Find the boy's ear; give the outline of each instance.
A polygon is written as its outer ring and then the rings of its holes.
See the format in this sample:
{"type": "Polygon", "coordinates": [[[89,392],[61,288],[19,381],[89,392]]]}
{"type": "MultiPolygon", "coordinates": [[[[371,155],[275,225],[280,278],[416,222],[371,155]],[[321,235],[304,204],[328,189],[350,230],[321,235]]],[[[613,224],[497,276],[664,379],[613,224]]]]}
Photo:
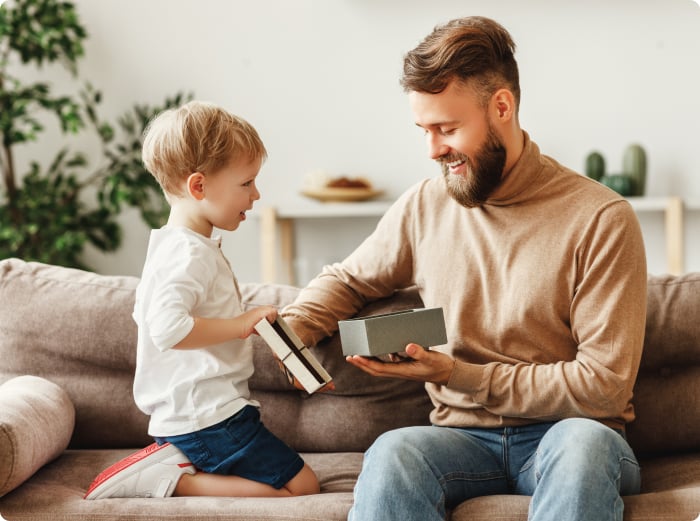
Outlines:
{"type": "Polygon", "coordinates": [[[187,191],[190,196],[199,201],[204,199],[205,193],[204,185],[205,183],[205,175],[199,172],[194,172],[188,176],[186,184],[187,191]]]}

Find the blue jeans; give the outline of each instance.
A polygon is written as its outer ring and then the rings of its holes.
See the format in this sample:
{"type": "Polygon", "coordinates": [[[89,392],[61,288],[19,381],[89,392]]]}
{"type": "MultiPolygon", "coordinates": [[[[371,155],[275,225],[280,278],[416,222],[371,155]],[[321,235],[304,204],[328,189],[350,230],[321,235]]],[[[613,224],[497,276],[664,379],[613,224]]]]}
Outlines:
{"type": "Polygon", "coordinates": [[[528,519],[532,521],[554,520],[559,521],[621,521],[623,517],[622,495],[638,494],[640,486],[640,469],[632,450],[622,434],[594,420],[582,419],[567,419],[558,422],[497,429],[476,429],[437,427],[409,427],[388,432],[379,437],[366,453],[361,474],[355,488],[355,503],[349,515],[349,521],[423,521],[444,520],[447,512],[469,498],[498,494],[532,495],[528,519]]]}
{"type": "Polygon", "coordinates": [[[216,424],[191,433],[154,439],[160,444],[170,442],[184,453],[187,458],[200,470],[207,473],[225,475],[236,475],[280,489],[302,470],[304,462],[298,454],[268,430],[261,421],[258,408],[251,405],[247,405],[231,417],[216,424]]]}

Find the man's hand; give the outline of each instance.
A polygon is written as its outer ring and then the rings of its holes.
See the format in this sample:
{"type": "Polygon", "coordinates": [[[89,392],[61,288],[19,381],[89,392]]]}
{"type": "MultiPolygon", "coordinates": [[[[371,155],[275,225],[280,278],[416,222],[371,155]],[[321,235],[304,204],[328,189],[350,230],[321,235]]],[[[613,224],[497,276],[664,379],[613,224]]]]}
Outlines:
{"type": "Polygon", "coordinates": [[[426,382],[430,382],[441,385],[447,385],[456,361],[446,354],[435,351],[424,350],[419,344],[407,344],[406,354],[414,360],[398,363],[384,362],[357,355],[345,357],[348,362],[371,375],[383,377],[395,377],[426,382]]]}
{"type": "MultiPolygon", "coordinates": [[[[306,390],[303,386],[299,381],[284,364],[274,352],[273,355],[281,370],[285,375],[289,383],[299,390],[306,390]]],[[[335,390],[335,385],[333,381],[330,381],[316,392],[324,392],[331,391],[335,390]]]]}

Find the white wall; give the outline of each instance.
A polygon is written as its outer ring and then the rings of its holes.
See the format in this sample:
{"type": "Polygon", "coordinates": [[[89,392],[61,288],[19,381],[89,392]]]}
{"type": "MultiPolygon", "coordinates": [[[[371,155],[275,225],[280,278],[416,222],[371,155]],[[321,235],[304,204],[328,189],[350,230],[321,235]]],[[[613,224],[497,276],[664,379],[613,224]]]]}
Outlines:
{"type": "MultiPolygon", "coordinates": [[[[508,28],[516,40],[522,90],[521,123],[544,152],[579,171],[592,148],[603,152],[612,170],[620,167],[625,145],[640,142],[649,156],[648,195],[683,195],[700,201],[700,95],[700,8],[693,0],[432,0],[166,0],[76,0],[79,11],[90,35],[80,73],[104,92],[103,112],[112,118],[135,102],[159,103],[165,95],[180,90],[193,91],[197,98],[213,101],[248,119],[257,127],[270,153],[259,180],[264,202],[273,204],[300,190],[305,172],[320,168],[334,172],[366,175],[393,197],[424,177],[437,175],[439,169],[427,158],[422,135],[414,125],[398,81],[402,56],[437,24],[454,17],[476,14],[494,17],[508,28]]],[[[373,220],[338,225],[301,223],[298,243],[308,273],[322,261],[344,256],[373,226],[373,220]]],[[[132,211],[122,218],[126,225],[123,249],[107,256],[91,252],[88,261],[102,273],[139,274],[148,232],[132,211]]],[[[224,235],[225,250],[242,281],[260,280],[257,220],[249,219],[236,233],[224,235]]],[[[665,272],[663,227],[660,214],[642,217],[651,272],[665,272]]],[[[700,270],[700,211],[687,214],[686,270],[700,270]]],[[[30,147],[18,154],[22,161],[43,154],[48,142],[43,141],[39,149],[30,147]]],[[[68,80],[52,68],[41,72],[64,86],[68,80]]]]}

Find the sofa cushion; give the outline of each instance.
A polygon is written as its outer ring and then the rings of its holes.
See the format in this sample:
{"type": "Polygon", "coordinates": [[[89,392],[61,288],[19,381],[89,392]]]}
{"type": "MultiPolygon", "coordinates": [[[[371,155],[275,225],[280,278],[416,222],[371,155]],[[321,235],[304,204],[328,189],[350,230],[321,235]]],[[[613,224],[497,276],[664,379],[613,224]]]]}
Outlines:
{"type": "Polygon", "coordinates": [[[627,432],[631,445],[638,454],[647,454],[677,452],[696,450],[700,447],[700,431],[697,427],[700,423],[700,273],[690,273],[680,276],[649,276],[648,283],[647,320],[644,347],[639,374],[634,390],[634,401],[636,418],[628,427],[627,432]]]}
{"type": "Polygon", "coordinates": [[[318,454],[302,454],[303,459],[315,470],[320,482],[322,494],[285,498],[215,497],[123,498],[87,501],[82,498],[93,477],[113,463],[129,455],[131,450],[68,450],[61,457],[40,470],[20,488],[0,500],[0,519],[30,521],[77,521],[84,520],[115,521],[119,520],[142,521],[224,521],[228,520],[247,521],[345,521],[353,499],[352,490],[362,465],[362,453],[318,454]]]}
{"type": "Polygon", "coordinates": [[[650,276],[648,280],[648,292],[647,315],[644,349],[641,364],[641,370],[659,371],[671,367],[684,367],[690,364],[695,365],[700,364],[700,273],[689,273],[681,276],[650,276]]]}
{"type": "Polygon", "coordinates": [[[96,447],[125,447],[144,446],[152,441],[147,435],[147,418],[135,407],[132,390],[135,361],[136,327],[131,315],[138,278],[133,277],[105,276],[79,270],[12,259],[0,261],[0,360],[0,382],[19,375],[32,374],[52,381],[66,390],[76,408],[76,425],[70,446],[75,448],[96,447]]]}
{"type": "MultiPolygon", "coordinates": [[[[269,349],[259,337],[254,338],[256,371],[250,383],[253,396],[261,402],[261,417],[266,426],[296,450],[310,452],[365,451],[379,434],[391,429],[411,425],[426,425],[432,406],[423,384],[406,380],[373,377],[346,362],[338,333],[319,342],[311,350],[332,377],[336,387],[334,391],[309,395],[304,392],[295,391],[280,371],[269,349]]],[[[241,289],[246,307],[273,303],[279,307],[292,303],[300,289],[282,285],[242,284],[241,289]]],[[[398,291],[394,296],[368,304],[359,314],[364,316],[423,306],[416,289],[398,291]]]]}
{"type": "MultiPolygon", "coordinates": [[[[141,447],[153,442],[147,434],[148,419],[135,405],[132,392],[137,332],[132,316],[137,277],[105,276],[74,269],[9,259],[0,261],[0,359],[7,361],[0,365],[0,383],[17,375],[32,374],[54,381],[66,390],[76,408],[76,426],[70,448],[123,448],[141,447]]],[[[427,421],[431,405],[422,384],[401,380],[373,378],[345,362],[337,334],[312,349],[334,378],[337,390],[328,394],[317,393],[311,396],[290,386],[263,340],[256,335],[252,338],[255,346],[255,373],[249,383],[253,397],[260,400],[262,418],[268,428],[299,451],[330,451],[365,450],[378,435],[388,429],[427,421]]],[[[293,301],[300,289],[287,286],[249,283],[240,285],[244,306],[271,305],[281,308],[293,301]]],[[[407,291],[368,306],[363,313],[378,313],[420,305],[416,291],[407,291]]]]}
{"type": "Polygon", "coordinates": [[[57,385],[45,379],[33,376],[21,376],[9,380],[0,386],[0,497],[19,486],[45,464],[59,456],[67,447],[73,432],[75,417],[74,407],[66,392],[57,385]]]}

